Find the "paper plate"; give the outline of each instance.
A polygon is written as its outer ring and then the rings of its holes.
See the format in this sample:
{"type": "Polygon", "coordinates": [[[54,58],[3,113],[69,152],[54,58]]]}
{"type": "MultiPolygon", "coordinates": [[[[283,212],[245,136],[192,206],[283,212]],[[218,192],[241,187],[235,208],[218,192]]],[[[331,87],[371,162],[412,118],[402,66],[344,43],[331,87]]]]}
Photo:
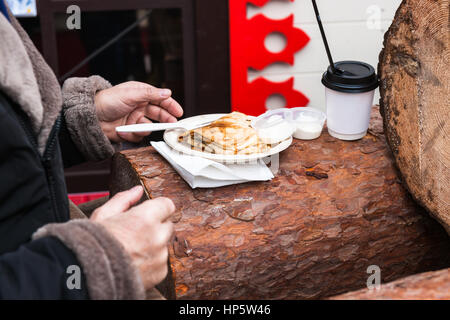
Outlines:
{"type": "MultiPolygon", "coordinates": [[[[165,142],[173,149],[177,151],[188,155],[200,157],[223,163],[244,163],[253,161],[275,155],[285,150],[291,145],[293,140],[292,137],[284,141],[273,147],[268,151],[264,153],[245,155],[229,155],[215,154],[193,150],[188,146],[179,142],[178,137],[185,131],[182,129],[172,129],[170,130],[166,130],[163,137],[165,142]]],[[[205,115],[201,115],[188,118],[181,120],[180,123],[188,125],[195,125],[210,121],[214,121],[228,114],[209,114],[205,115]]]]}

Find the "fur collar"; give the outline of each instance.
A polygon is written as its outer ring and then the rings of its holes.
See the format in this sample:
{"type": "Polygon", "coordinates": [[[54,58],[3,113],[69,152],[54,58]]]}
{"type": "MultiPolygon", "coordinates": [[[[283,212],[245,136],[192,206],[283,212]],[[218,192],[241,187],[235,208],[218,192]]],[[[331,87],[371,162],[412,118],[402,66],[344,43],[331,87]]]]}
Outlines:
{"type": "Polygon", "coordinates": [[[23,110],[29,117],[33,126],[33,129],[37,135],[40,130],[43,118],[43,109],[39,90],[37,82],[33,72],[31,61],[19,36],[10,23],[3,15],[0,15],[0,89],[16,103],[21,106],[23,110]]]}
{"type": "Polygon", "coordinates": [[[43,154],[51,130],[57,117],[61,113],[62,103],[61,90],[55,75],[39,53],[26,33],[11,13],[9,13],[11,23],[2,15],[0,15],[0,89],[22,108],[23,111],[27,114],[31,121],[33,129],[37,137],[39,152],[43,154]]]}

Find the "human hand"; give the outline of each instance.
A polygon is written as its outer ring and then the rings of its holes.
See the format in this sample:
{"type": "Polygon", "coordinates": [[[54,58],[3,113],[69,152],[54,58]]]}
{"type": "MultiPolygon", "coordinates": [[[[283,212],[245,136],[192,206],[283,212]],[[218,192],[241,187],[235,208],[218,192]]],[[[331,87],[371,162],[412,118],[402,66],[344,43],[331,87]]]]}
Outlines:
{"type": "Polygon", "coordinates": [[[117,126],[152,122],[148,118],[161,122],[176,122],[178,117],[183,116],[183,108],[171,97],[172,93],[169,89],[159,89],[145,83],[131,81],[120,84],[111,88],[100,91],[95,95],[95,101],[96,113],[102,129],[106,136],[113,142],[119,142],[123,141],[138,142],[150,133],[118,133],[114,130],[117,126]]]}
{"type": "Polygon", "coordinates": [[[153,200],[149,200],[135,207],[130,208],[140,200],[143,194],[143,189],[140,185],[127,191],[119,193],[112,198],[101,207],[95,210],[91,217],[91,221],[101,224],[120,242],[131,257],[133,263],[138,269],[145,288],[149,289],[160,283],[166,276],[168,272],[168,243],[173,233],[173,224],[169,219],[175,210],[175,206],[171,200],[167,198],[158,198],[153,200]]]}

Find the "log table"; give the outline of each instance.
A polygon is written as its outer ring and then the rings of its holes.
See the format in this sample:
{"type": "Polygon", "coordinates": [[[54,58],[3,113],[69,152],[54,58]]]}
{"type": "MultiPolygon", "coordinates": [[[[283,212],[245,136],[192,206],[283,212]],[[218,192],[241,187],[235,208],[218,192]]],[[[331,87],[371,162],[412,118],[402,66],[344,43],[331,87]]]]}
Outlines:
{"type": "Polygon", "coordinates": [[[365,289],[348,293],[331,298],[334,300],[450,300],[450,268],[438,271],[423,273],[411,276],[386,284],[381,285],[378,290],[373,290],[365,289]]]}
{"type": "Polygon", "coordinates": [[[374,264],[381,268],[382,283],[421,272],[450,267],[450,239],[444,229],[414,202],[402,184],[383,133],[383,126],[379,111],[374,109],[369,134],[357,142],[344,142],[331,137],[325,130],[319,139],[312,141],[295,140],[291,147],[280,154],[278,170],[273,181],[249,183],[213,189],[191,189],[163,158],[151,147],[120,152],[113,158],[111,195],[140,183],[144,185],[148,198],[164,196],[172,199],[178,208],[174,217],[176,235],[170,246],[170,256],[173,275],[165,283],[166,296],[172,297],[170,291],[175,285],[177,298],[186,299],[311,299],[331,296],[365,287],[368,276],[367,267],[374,264]]]}

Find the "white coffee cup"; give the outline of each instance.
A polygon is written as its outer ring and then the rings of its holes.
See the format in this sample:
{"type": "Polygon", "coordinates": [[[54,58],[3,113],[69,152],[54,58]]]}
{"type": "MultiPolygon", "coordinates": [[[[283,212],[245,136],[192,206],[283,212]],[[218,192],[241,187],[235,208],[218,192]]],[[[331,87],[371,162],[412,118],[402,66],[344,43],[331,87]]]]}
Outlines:
{"type": "Polygon", "coordinates": [[[330,66],[321,79],[325,87],[327,114],[327,125],[329,134],[332,136],[342,140],[357,140],[363,138],[367,133],[369,125],[375,90],[378,86],[378,80],[374,68],[368,64],[356,61],[344,61],[335,63],[334,71],[330,66]]]}

